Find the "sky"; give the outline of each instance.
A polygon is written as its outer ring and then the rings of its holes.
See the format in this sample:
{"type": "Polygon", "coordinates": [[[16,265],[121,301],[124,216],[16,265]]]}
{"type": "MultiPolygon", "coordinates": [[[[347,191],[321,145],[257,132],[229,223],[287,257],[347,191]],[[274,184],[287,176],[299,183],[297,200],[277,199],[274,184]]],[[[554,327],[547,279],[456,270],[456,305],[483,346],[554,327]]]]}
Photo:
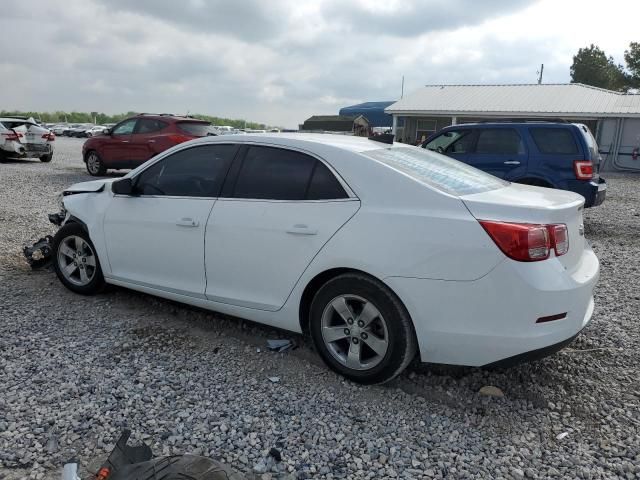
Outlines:
{"type": "Polygon", "coordinates": [[[366,101],[393,100],[400,98],[403,75],[405,94],[426,84],[536,83],[541,62],[545,64],[543,83],[568,83],[572,58],[579,48],[595,43],[621,63],[630,41],[640,41],[640,0],[545,0],[241,0],[66,0],[62,2],[32,0],[12,3],[0,17],[0,36],[3,46],[0,56],[0,109],[39,111],[98,111],[112,114],[128,111],[198,113],[254,121],[274,126],[293,128],[313,114],[337,114],[341,107],[366,101]]]}

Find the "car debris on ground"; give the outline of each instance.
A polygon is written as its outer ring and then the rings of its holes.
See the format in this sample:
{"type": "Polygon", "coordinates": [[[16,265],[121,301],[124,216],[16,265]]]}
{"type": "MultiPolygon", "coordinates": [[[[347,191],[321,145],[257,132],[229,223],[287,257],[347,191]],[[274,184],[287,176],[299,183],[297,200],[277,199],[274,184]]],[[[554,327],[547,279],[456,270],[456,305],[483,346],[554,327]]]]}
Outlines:
{"type": "MultiPolygon", "coordinates": [[[[125,428],[110,454],[93,478],[97,480],[177,480],[181,479],[202,480],[242,480],[246,478],[221,463],[207,457],[189,454],[154,457],[150,447],[145,444],[134,446],[126,445],[132,432],[125,428]]],[[[81,480],[78,474],[78,464],[73,461],[64,465],[62,480],[81,480]]]]}
{"type": "Polygon", "coordinates": [[[270,351],[283,352],[292,349],[295,347],[294,343],[288,339],[267,339],[267,345],[270,351]]]}

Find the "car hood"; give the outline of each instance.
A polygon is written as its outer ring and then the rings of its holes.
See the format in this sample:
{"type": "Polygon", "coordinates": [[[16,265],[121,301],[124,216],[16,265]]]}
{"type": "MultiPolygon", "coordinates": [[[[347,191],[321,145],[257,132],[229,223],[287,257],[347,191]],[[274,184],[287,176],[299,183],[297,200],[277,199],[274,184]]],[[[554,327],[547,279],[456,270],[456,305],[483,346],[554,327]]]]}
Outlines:
{"type": "Polygon", "coordinates": [[[67,188],[62,192],[66,195],[82,193],[90,193],[99,192],[103,190],[106,186],[110,184],[117,179],[103,179],[99,180],[95,180],[86,182],[76,183],[67,188]]]}

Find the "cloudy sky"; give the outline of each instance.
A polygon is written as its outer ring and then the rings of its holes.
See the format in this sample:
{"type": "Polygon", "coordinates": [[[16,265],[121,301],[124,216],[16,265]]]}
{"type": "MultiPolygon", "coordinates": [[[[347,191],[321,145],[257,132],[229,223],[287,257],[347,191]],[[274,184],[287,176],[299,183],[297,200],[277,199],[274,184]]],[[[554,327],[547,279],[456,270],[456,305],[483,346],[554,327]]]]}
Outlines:
{"type": "Polygon", "coordinates": [[[625,0],[381,0],[66,0],[62,1],[32,0],[11,3],[11,8],[3,8],[0,25],[3,48],[0,57],[0,109],[105,111],[110,114],[125,111],[188,112],[247,119],[292,128],[312,114],[336,114],[339,107],[370,100],[394,100],[400,97],[401,77],[405,75],[405,93],[427,84],[458,83],[534,83],[540,63],[545,63],[544,83],[567,82],[573,54],[581,47],[594,42],[620,62],[630,41],[639,41],[640,1],[625,0]]]}

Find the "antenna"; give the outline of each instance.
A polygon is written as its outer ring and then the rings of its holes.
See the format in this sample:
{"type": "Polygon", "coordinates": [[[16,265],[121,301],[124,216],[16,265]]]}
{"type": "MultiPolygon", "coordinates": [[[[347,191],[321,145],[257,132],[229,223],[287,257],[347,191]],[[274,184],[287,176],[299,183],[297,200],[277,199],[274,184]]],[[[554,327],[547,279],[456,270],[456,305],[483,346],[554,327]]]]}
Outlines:
{"type": "Polygon", "coordinates": [[[542,82],[544,68],[544,64],[541,64],[540,70],[535,73],[537,73],[539,74],[538,79],[538,84],[541,84],[542,82]]]}
{"type": "Polygon", "coordinates": [[[404,74],[402,77],[401,95],[401,99],[403,98],[404,86],[404,74]]]}

